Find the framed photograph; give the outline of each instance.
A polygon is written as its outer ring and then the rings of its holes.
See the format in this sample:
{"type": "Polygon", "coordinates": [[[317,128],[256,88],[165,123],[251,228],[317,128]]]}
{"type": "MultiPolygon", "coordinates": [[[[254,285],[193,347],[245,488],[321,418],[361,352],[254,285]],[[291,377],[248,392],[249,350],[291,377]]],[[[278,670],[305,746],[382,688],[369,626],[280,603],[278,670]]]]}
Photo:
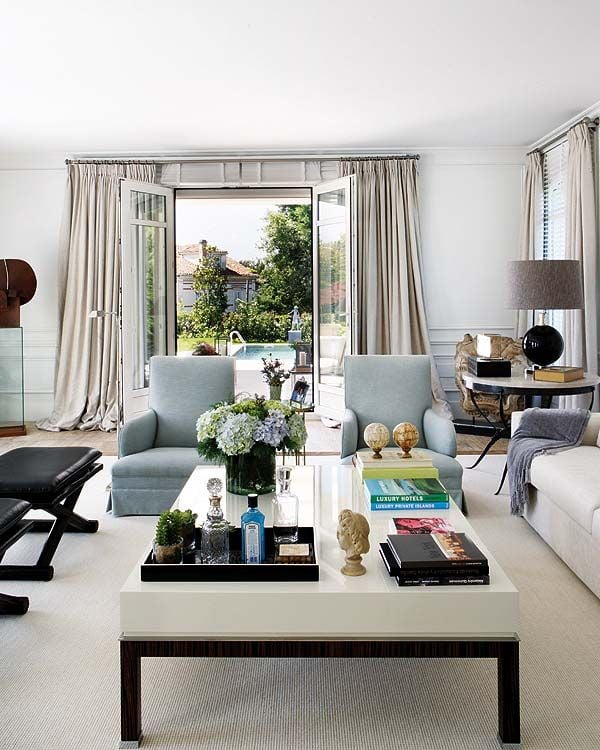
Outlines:
{"type": "Polygon", "coordinates": [[[302,378],[296,381],[294,388],[290,397],[290,402],[292,406],[303,406],[309,389],[309,383],[304,379],[302,378]]]}

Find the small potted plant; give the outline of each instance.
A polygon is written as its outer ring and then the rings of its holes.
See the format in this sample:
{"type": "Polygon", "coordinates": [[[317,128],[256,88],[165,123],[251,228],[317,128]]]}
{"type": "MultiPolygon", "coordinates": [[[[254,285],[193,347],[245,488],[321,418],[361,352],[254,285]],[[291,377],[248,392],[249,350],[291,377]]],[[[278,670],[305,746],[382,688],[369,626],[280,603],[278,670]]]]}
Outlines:
{"type": "Polygon", "coordinates": [[[265,381],[269,385],[270,395],[270,400],[280,400],[283,383],[290,377],[290,372],[285,370],[280,359],[271,357],[267,358],[262,358],[263,366],[261,372],[265,381]]]}
{"type": "Polygon", "coordinates": [[[177,509],[171,512],[171,513],[179,530],[179,534],[182,538],[183,552],[193,551],[195,547],[195,522],[197,518],[197,514],[193,513],[191,509],[183,510],[184,511],[177,509]]]}
{"type": "Polygon", "coordinates": [[[153,546],[155,562],[159,564],[179,564],[182,560],[182,540],[178,523],[174,513],[166,511],[160,515],[156,526],[154,544],[153,546]]]}

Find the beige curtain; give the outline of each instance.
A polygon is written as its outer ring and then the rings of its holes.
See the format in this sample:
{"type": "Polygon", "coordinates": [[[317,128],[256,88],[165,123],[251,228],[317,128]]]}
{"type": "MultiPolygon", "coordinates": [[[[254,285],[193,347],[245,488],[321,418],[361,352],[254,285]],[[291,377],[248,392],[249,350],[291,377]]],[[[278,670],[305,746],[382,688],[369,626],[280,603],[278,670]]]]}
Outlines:
{"type": "MultiPolygon", "coordinates": [[[[566,258],[582,261],[585,310],[565,310],[564,327],[565,350],[564,360],[567,365],[583,366],[586,371],[595,374],[598,370],[597,311],[597,292],[598,250],[596,230],[596,198],[595,193],[593,135],[588,123],[582,122],[573,127],[568,133],[566,227],[566,258]]],[[[588,405],[590,400],[578,398],[579,405],[588,405]]],[[[598,398],[594,404],[598,409],[598,398]]]]}
{"type": "Polygon", "coordinates": [[[119,184],[121,177],[150,183],[155,181],[155,166],[148,164],[69,164],[61,238],[59,277],[59,315],[60,327],[54,408],[50,417],[38,425],[45,430],[110,430],[116,428],[117,364],[118,321],[115,317],[93,320],[88,317],[91,310],[118,311],[120,267],[119,242],[120,225],[119,204],[119,184]]]}
{"type": "Polygon", "coordinates": [[[427,354],[431,356],[433,392],[438,409],[450,416],[450,412],[431,351],[428,332],[424,300],[421,267],[421,245],[419,221],[416,159],[391,159],[353,160],[340,161],[340,175],[356,175],[357,230],[357,266],[356,270],[358,318],[357,353],[368,354],[427,354]]]}
{"type": "MultiPolygon", "coordinates": [[[[543,157],[541,152],[535,151],[527,155],[525,172],[522,190],[522,201],[519,246],[519,260],[533,260],[541,257],[541,251],[543,240],[543,157]]],[[[517,312],[516,337],[522,337],[532,324],[531,311],[521,310],[517,312]]]]}

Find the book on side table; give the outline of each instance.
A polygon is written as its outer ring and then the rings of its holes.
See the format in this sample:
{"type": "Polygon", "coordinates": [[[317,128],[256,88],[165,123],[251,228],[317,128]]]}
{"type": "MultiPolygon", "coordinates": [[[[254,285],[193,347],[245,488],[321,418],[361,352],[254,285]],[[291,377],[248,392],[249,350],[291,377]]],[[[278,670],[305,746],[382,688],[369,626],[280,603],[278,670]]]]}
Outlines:
{"type": "Polygon", "coordinates": [[[550,382],[565,383],[575,381],[584,378],[584,370],[580,367],[569,367],[553,366],[551,367],[540,368],[534,370],[534,380],[550,382]]]}

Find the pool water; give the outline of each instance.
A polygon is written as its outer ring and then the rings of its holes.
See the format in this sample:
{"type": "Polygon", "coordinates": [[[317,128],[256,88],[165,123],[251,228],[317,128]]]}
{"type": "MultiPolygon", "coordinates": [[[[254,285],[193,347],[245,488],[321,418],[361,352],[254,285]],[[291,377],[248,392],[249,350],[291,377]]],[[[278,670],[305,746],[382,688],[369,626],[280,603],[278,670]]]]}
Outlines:
{"type": "Polygon", "coordinates": [[[278,344],[244,344],[238,350],[234,352],[232,356],[239,360],[259,360],[264,357],[268,357],[271,355],[275,358],[287,361],[293,361],[295,358],[295,350],[287,344],[282,343],[278,344]]]}

